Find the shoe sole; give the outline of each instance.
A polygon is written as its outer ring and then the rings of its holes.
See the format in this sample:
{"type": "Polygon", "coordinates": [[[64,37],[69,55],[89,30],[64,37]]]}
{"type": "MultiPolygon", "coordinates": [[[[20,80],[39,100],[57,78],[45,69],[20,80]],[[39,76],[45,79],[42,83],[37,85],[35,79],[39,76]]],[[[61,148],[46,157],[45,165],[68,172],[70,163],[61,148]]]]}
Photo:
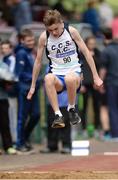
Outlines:
{"type": "Polygon", "coordinates": [[[70,122],[71,125],[76,125],[80,123],[81,123],[81,119],[79,117],[79,120],[74,123],[70,122]]]}
{"type": "Polygon", "coordinates": [[[27,151],[26,152],[22,152],[18,150],[17,149],[17,153],[15,154],[20,155],[26,155],[35,154],[36,153],[35,150],[27,151]]]}
{"type": "Polygon", "coordinates": [[[50,127],[54,128],[64,128],[65,126],[65,124],[63,123],[59,123],[61,124],[55,124],[50,127]]]}

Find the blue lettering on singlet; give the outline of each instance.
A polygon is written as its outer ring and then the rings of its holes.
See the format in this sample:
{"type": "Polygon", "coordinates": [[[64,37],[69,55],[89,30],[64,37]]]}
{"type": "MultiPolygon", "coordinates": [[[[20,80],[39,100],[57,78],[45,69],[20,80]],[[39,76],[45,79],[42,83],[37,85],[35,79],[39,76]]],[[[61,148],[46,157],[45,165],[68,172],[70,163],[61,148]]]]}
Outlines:
{"type": "Polygon", "coordinates": [[[75,54],[75,50],[71,50],[71,51],[59,54],[56,54],[56,58],[62,58],[66,56],[69,56],[75,54]]]}

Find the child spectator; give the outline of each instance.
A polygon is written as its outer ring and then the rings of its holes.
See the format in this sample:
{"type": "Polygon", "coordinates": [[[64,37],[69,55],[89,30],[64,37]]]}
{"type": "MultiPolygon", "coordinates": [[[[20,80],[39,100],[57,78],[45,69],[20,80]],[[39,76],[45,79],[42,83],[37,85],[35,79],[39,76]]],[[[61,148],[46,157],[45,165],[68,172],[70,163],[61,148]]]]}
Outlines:
{"type": "Polygon", "coordinates": [[[8,102],[8,95],[6,89],[6,85],[12,81],[13,80],[13,76],[12,75],[9,71],[8,65],[3,62],[1,57],[0,62],[0,131],[2,140],[3,148],[6,153],[10,155],[15,154],[16,154],[17,151],[12,147],[12,140],[10,130],[9,124],[9,120],[8,107],[9,107],[8,102]]]}
{"type": "MultiPolygon", "coordinates": [[[[8,91],[9,99],[8,97],[9,105],[9,111],[10,127],[11,133],[13,142],[15,143],[16,142],[17,134],[17,100],[16,95],[14,82],[9,88],[9,93],[8,91]]],[[[8,41],[3,41],[1,45],[1,49],[3,57],[3,62],[7,64],[9,68],[9,70],[15,77],[14,73],[15,65],[16,62],[15,57],[13,54],[13,49],[12,44],[8,41]]]]}
{"type": "Polygon", "coordinates": [[[39,84],[39,80],[41,79],[38,79],[35,93],[31,101],[26,98],[28,92],[30,88],[32,77],[32,73],[34,61],[33,51],[35,43],[35,40],[34,35],[31,30],[27,29],[23,29],[20,33],[19,38],[20,36],[20,41],[18,46],[17,46],[15,50],[16,56],[16,64],[15,73],[19,80],[18,85],[18,131],[17,146],[17,150],[22,153],[30,151],[32,148],[30,142],[29,144],[29,139],[32,131],[37,124],[39,120],[40,116],[39,103],[38,96],[39,84]]]}

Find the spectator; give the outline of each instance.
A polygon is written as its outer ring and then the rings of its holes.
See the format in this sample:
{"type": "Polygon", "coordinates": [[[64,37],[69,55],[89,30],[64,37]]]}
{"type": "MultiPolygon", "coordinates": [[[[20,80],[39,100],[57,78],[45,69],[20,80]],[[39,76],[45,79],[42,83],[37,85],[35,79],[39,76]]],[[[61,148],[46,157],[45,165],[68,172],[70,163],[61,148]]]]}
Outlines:
{"type": "Polygon", "coordinates": [[[64,17],[67,16],[68,12],[67,11],[64,7],[63,4],[63,0],[58,0],[56,4],[53,4],[55,5],[51,8],[54,9],[55,9],[59,11],[64,17]]]}
{"type": "Polygon", "coordinates": [[[99,35],[100,31],[100,19],[97,9],[95,8],[96,2],[95,0],[90,0],[89,2],[88,0],[87,8],[83,14],[83,20],[81,20],[85,23],[87,23],[91,25],[92,26],[92,30],[94,35],[99,35]]]}
{"type": "Polygon", "coordinates": [[[21,30],[22,26],[28,24],[32,23],[32,16],[30,4],[28,0],[7,0],[7,3],[11,8],[12,17],[14,18],[14,22],[15,28],[19,31],[21,30]]]}
{"type": "Polygon", "coordinates": [[[118,39],[118,14],[116,12],[114,19],[113,17],[112,26],[112,34],[114,39],[118,39]]]}
{"type": "MultiPolygon", "coordinates": [[[[107,99],[107,94],[105,86],[105,80],[104,82],[104,86],[105,87],[101,88],[100,93],[100,117],[102,129],[103,133],[102,133],[100,138],[103,140],[108,141],[111,139],[110,127],[109,120],[108,106],[107,99]]],[[[99,73],[101,71],[100,69],[99,73]]]]}
{"type": "Polygon", "coordinates": [[[113,10],[112,9],[108,3],[109,2],[107,2],[104,0],[100,0],[98,1],[99,3],[98,10],[100,18],[100,23],[102,28],[106,28],[111,27],[113,18],[113,10]]]}
{"type": "Polygon", "coordinates": [[[12,74],[8,71],[8,67],[2,60],[2,58],[0,58],[0,131],[3,147],[3,148],[6,153],[10,155],[15,154],[16,154],[16,150],[12,147],[12,140],[10,131],[9,122],[8,107],[9,107],[8,102],[8,95],[6,91],[7,85],[11,81],[13,76],[10,75],[12,74]]]}
{"type": "Polygon", "coordinates": [[[0,27],[7,27],[8,25],[4,18],[3,17],[3,13],[4,12],[0,11],[0,27]]]}
{"type": "Polygon", "coordinates": [[[16,75],[19,79],[18,86],[18,131],[17,148],[19,152],[26,152],[31,150],[31,145],[29,142],[30,136],[32,131],[37,124],[39,120],[40,116],[39,107],[38,93],[39,85],[39,79],[38,79],[35,93],[32,99],[33,100],[28,101],[26,97],[28,92],[29,91],[32,78],[32,73],[34,61],[33,50],[35,41],[34,36],[31,30],[27,29],[25,29],[21,31],[20,36],[20,43],[15,50],[16,56],[16,67],[15,72],[16,70],[16,75]]]}
{"type": "Polygon", "coordinates": [[[0,17],[1,20],[0,21],[3,21],[0,23],[4,26],[8,26],[6,25],[10,26],[13,25],[12,21],[13,17],[11,17],[11,15],[9,7],[7,5],[6,0],[1,0],[0,3],[0,13],[1,19],[0,17]]]}
{"type": "Polygon", "coordinates": [[[110,121],[111,134],[113,139],[117,139],[118,137],[118,54],[117,56],[118,48],[118,42],[112,39],[112,33],[111,29],[106,29],[106,31],[104,33],[105,38],[106,46],[102,53],[102,63],[103,61],[102,75],[106,82],[106,86],[107,98],[108,106],[110,121]]]}
{"type": "MultiPolygon", "coordinates": [[[[17,135],[17,100],[16,95],[14,82],[9,88],[8,94],[9,96],[8,100],[9,102],[9,111],[10,127],[11,132],[13,143],[14,141],[14,145],[16,143],[17,135]]],[[[9,68],[9,71],[15,75],[14,73],[16,60],[15,61],[15,56],[13,54],[13,49],[12,45],[9,41],[5,41],[3,42],[2,42],[1,46],[3,57],[3,62],[7,64],[9,68]]]]}
{"type": "MultiPolygon", "coordinates": [[[[111,138],[110,127],[109,120],[108,105],[107,98],[106,85],[106,81],[104,75],[104,71],[102,66],[105,66],[102,63],[102,55],[101,58],[101,66],[99,70],[99,74],[102,80],[103,78],[104,82],[104,86],[99,90],[100,94],[100,116],[101,124],[103,132],[104,133],[102,133],[100,138],[106,141],[110,140],[111,138]]],[[[109,42],[110,41],[105,38],[104,41],[104,45],[107,46],[107,45],[109,42]]],[[[109,35],[109,30],[108,32],[108,37],[109,35]]],[[[107,33],[106,34],[107,36],[107,33]]]]}
{"type": "MultiPolygon", "coordinates": [[[[84,79],[82,84],[83,84],[81,88],[81,92],[83,93],[83,110],[81,115],[82,119],[82,126],[85,131],[88,121],[87,116],[87,112],[88,100],[91,95],[92,97],[94,113],[94,124],[96,131],[96,133],[100,126],[99,108],[99,94],[98,89],[97,91],[94,85],[93,87],[93,81],[92,74],[89,67],[84,58],[83,59],[83,77],[84,79]]],[[[88,48],[95,62],[97,70],[99,71],[100,65],[100,52],[96,47],[96,40],[94,36],[89,36],[91,37],[87,37],[85,41],[86,45],[88,48]]]]}

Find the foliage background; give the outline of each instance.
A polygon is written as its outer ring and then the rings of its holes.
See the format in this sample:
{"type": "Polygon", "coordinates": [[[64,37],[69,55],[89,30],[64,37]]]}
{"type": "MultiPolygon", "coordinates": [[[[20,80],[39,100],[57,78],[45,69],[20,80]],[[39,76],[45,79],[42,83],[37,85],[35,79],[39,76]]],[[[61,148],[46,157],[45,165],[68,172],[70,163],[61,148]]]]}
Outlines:
{"type": "MultiPolygon", "coordinates": [[[[72,11],[70,10],[75,10],[75,11],[79,10],[81,13],[86,7],[86,2],[89,0],[62,0],[62,2],[64,6],[66,9],[72,11]]],[[[114,12],[114,13],[118,13],[118,0],[106,0],[106,2],[108,2],[111,6],[114,12]]],[[[52,5],[53,5],[57,2],[59,1],[57,0],[49,0],[49,4],[52,5]]]]}

